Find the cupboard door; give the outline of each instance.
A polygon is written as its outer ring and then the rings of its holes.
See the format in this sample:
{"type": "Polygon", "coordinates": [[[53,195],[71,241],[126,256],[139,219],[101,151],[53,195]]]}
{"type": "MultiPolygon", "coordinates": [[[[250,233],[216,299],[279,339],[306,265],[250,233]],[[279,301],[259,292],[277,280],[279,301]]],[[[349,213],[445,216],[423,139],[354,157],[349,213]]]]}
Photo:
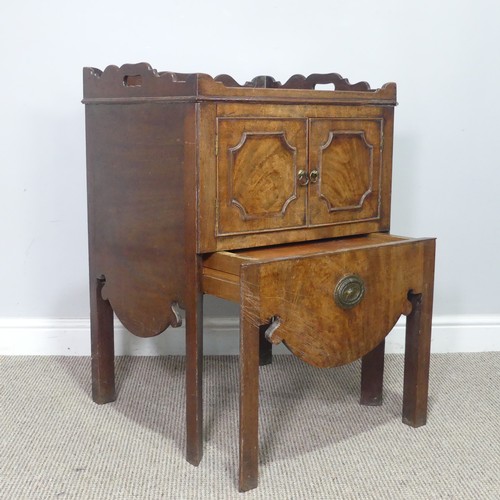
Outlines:
{"type": "Polygon", "coordinates": [[[310,138],[309,171],[310,182],[309,189],[309,224],[313,226],[364,220],[380,219],[380,204],[382,129],[382,119],[315,119],[311,121],[310,138]]]}
{"type": "Polygon", "coordinates": [[[217,133],[217,235],[249,233],[293,228],[305,225],[305,215],[307,188],[299,183],[299,172],[306,169],[306,120],[290,119],[241,119],[219,118],[217,133]]]}

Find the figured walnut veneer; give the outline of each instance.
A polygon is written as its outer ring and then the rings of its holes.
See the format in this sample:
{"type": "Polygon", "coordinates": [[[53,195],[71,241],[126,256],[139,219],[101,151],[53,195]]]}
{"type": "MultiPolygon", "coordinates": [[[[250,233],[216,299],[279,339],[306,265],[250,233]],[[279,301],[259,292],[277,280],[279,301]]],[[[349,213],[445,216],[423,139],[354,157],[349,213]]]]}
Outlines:
{"type": "Polygon", "coordinates": [[[349,363],[366,355],[381,343],[402,314],[408,314],[413,310],[408,298],[408,293],[419,294],[424,291],[424,254],[433,244],[433,240],[418,240],[376,234],[365,236],[306,244],[288,245],[248,251],[220,252],[208,256],[204,259],[203,284],[205,291],[238,303],[244,294],[253,305],[246,313],[256,325],[269,324],[271,318],[279,318],[279,325],[267,339],[273,343],[283,342],[298,357],[312,365],[320,367],[332,367],[349,363]],[[364,283],[365,292],[359,304],[347,310],[336,303],[334,297],[335,286],[347,275],[357,275],[364,283]],[[253,266],[256,272],[248,273],[253,266]]]}

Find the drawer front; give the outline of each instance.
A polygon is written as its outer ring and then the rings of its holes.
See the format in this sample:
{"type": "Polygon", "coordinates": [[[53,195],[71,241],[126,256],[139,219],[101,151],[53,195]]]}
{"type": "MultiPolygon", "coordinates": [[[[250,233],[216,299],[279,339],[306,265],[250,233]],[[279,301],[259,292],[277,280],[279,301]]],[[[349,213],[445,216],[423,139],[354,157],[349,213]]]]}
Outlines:
{"type": "Polygon", "coordinates": [[[295,228],[305,225],[306,190],[299,184],[299,171],[306,168],[306,120],[294,120],[218,119],[217,194],[218,209],[217,232],[218,236],[295,228]]]}
{"type": "Polygon", "coordinates": [[[298,357],[315,366],[326,367],[342,365],[360,358],[375,348],[391,330],[401,315],[411,313],[411,305],[408,299],[408,292],[421,293],[428,284],[424,283],[424,264],[427,259],[434,259],[434,240],[414,240],[399,244],[351,250],[324,255],[292,258],[247,264],[241,266],[241,289],[242,313],[247,321],[266,325],[273,318],[279,318],[279,327],[270,335],[273,343],[283,342],[298,357]]]}

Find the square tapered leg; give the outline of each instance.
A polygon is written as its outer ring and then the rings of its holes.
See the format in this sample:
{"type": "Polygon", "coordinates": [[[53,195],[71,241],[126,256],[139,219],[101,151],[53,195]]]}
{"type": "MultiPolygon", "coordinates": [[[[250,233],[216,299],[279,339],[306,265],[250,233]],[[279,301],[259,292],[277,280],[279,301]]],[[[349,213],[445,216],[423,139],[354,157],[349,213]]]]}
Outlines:
{"type": "Polygon", "coordinates": [[[109,302],[103,299],[101,294],[105,281],[104,277],[91,280],[90,287],[91,329],[92,385],[92,396],[95,403],[103,404],[116,400],[115,385],[114,354],[114,344],[113,311],[109,302]]]}

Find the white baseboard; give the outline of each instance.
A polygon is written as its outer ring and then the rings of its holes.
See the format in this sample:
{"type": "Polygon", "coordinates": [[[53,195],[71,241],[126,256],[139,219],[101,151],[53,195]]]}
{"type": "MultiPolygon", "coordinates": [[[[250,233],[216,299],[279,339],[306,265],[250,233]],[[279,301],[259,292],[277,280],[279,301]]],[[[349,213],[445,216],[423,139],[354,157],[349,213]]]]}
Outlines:
{"type": "MultiPolygon", "coordinates": [[[[90,328],[88,319],[15,318],[0,318],[0,355],[90,355],[90,328]]],[[[433,353],[500,351],[500,315],[455,315],[453,316],[435,316],[433,323],[432,349],[433,353]]],[[[117,355],[181,355],[185,354],[184,328],[170,329],[157,337],[146,339],[138,338],[127,332],[117,320],[115,326],[115,351],[117,355]]],[[[204,353],[209,355],[218,354],[237,354],[239,347],[239,318],[206,318],[204,324],[204,353]]],[[[386,352],[393,353],[404,353],[404,317],[387,337],[386,352]]],[[[283,346],[278,346],[275,353],[286,353],[290,352],[283,346]]]]}

